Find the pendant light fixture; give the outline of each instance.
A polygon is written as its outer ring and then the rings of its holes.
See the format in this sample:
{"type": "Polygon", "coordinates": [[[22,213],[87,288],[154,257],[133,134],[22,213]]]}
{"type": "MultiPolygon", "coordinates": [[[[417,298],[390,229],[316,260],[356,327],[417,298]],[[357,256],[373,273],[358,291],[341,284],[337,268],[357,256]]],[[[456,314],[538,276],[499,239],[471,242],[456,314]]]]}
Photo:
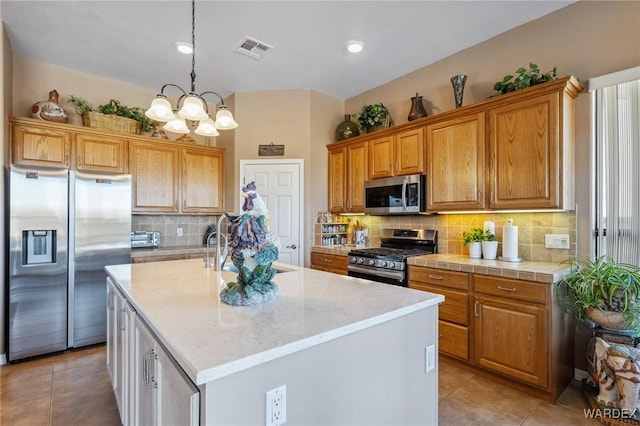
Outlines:
{"type": "Polygon", "coordinates": [[[191,89],[188,93],[176,84],[168,83],[161,87],[161,91],[151,103],[149,108],[144,115],[153,120],[166,123],[162,128],[167,131],[186,134],[190,132],[185,120],[199,123],[194,133],[205,136],[219,136],[218,130],[227,130],[237,128],[238,124],[234,119],[232,113],[224,103],[222,96],[212,91],[207,91],[197,94],[195,90],[195,0],[192,0],[192,52],[191,89]],[[221,102],[214,121],[209,114],[207,104],[203,97],[208,94],[216,95],[221,102]],[[171,86],[179,89],[182,93],[178,100],[174,111],[164,92],[166,88],[171,86]]]}

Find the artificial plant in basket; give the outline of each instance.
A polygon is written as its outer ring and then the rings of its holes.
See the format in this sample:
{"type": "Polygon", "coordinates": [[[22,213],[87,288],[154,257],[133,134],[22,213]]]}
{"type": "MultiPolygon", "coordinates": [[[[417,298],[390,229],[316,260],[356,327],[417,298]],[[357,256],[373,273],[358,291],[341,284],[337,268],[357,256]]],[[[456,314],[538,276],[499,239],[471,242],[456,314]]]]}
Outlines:
{"type": "MultiPolygon", "coordinates": [[[[100,105],[94,110],[97,112],[108,115],[114,115],[139,121],[141,130],[146,131],[151,131],[156,123],[148,118],[144,114],[144,109],[137,107],[130,107],[122,104],[117,100],[112,100],[107,104],[100,105]]],[[[74,111],[80,115],[94,111],[87,101],[82,98],[71,95],[69,98],[69,102],[74,106],[74,111]]]]}

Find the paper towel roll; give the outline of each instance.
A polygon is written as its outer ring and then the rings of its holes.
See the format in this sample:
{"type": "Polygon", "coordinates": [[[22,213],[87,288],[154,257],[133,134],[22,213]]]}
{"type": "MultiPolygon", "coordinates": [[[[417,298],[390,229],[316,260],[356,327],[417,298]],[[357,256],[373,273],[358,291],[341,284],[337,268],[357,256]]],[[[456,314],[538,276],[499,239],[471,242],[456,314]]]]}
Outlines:
{"type": "Polygon", "coordinates": [[[493,234],[495,235],[495,223],[492,221],[485,221],[483,230],[488,230],[493,234]]]}
{"type": "Polygon", "coordinates": [[[503,228],[503,237],[502,256],[501,260],[514,261],[518,261],[522,260],[518,257],[518,227],[511,224],[514,222],[511,219],[506,222],[508,223],[503,228]]]}

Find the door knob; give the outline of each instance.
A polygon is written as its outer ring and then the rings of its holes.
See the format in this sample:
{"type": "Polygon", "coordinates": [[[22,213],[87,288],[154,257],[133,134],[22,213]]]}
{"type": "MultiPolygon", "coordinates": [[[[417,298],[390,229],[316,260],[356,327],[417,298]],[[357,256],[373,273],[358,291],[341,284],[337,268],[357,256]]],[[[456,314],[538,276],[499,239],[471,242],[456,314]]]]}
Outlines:
{"type": "Polygon", "coordinates": [[[296,249],[297,248],[296,244],[291,244],[293,245],[286,246],[286,248],[296,249]]]}

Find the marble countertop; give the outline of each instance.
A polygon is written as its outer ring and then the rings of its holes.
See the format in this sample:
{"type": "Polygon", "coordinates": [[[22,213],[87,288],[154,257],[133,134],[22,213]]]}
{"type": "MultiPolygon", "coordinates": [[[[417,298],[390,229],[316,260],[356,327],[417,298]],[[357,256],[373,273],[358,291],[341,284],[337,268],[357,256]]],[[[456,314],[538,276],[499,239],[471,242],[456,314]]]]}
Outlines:
{"type": "Polygon", "coordinates": [[[218,295],[227,282],[235,280],[235,273],[204,268],[200,259],[106,266],[106,270],[126,296],[138,314],[151,329],[196,385],[202,384],[269,361],[441,303],[445,299],[441,295],[293,266],[274,264],[275,267],[289,271],[276,274],[274,280],[280,289],[277,299],[252,307],[228,306],[221,302],[218,295]]]}
{"type": "Polygon", "coordinates": [[[435,268],[508,278],[532,281],[544,283],[553,283],[557,282],[570,271],[570,264],[565,264],[542,262],[531,262],[527,261],[519,262],[512,262],[497,260],[473,259],[466,255],[446,254],[431,254],[433,255],[413,256],[408,258],[406,262],[410,265],[424,266],[435,268]]]}

